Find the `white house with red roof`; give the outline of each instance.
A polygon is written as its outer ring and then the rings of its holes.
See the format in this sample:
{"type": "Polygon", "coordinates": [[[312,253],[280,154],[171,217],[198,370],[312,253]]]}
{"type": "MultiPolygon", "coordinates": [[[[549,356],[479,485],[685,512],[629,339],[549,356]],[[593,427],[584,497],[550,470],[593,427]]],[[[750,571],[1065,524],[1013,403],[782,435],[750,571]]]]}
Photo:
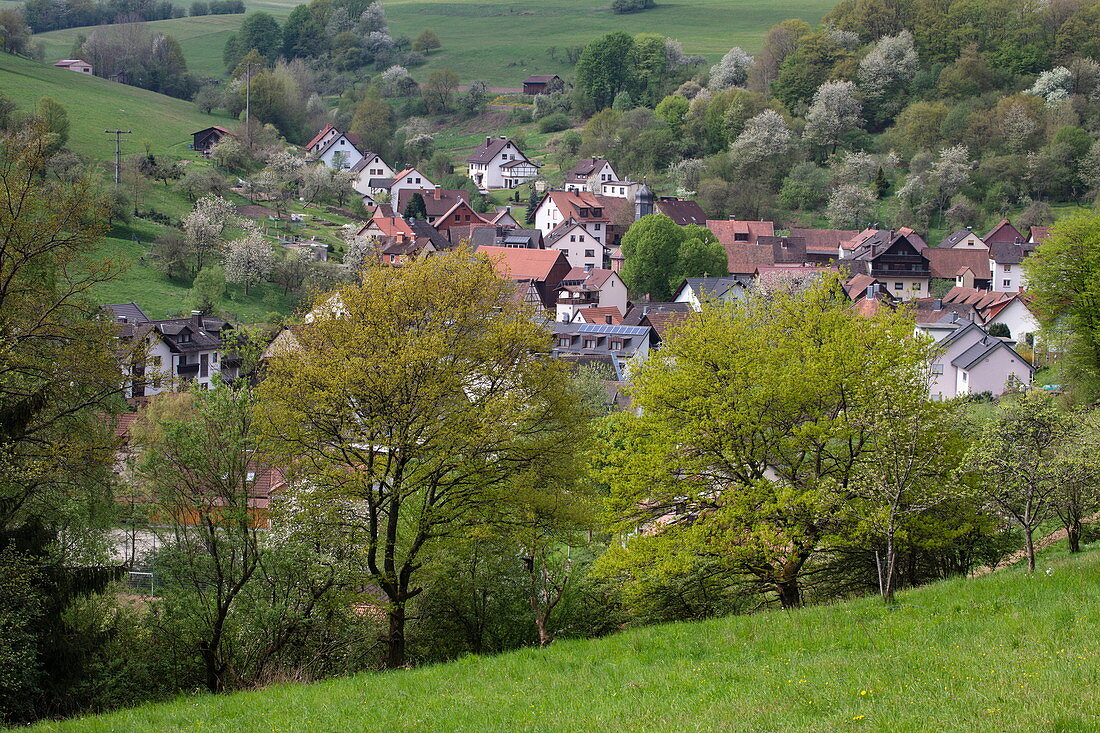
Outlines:
{"type": "Polygon", "coordinates": [[[537,175],[539,166],[528,159],[515,143],[506,137],[486,137],[484,143],[480,145],[467,157],[468,175],[481,190],[509,189],[517,187],[537,175]]]}
{"type": "Polygon", "coordinates": [[[618,176],[609,162],[601,156],[589,158],[582,158],[567,173],[563,184],[566,191],[587,191],[595,193],[601,192],[602,184],[614,182],[618,183],[623,187],[631,184],[620,182],[618,176]]]}
{"type": "Polygon", "coordinates": [[[616,243],[617,233],[616,216],[622,217],[624,227],[628,227],[633,220],[630,202],[625,199],[600,196],[587,192],[552,190],[546,193],[535,212],[535,226],[546,237],[565,222],[572,221],[582,224],[590,236],[602,245],[612,245],[616,243]]]}
{"type": "Polygon", "coordinates": [[[500,276],[515,283],[517,299],[548,309],[554,308],[558,288],[565,277],[571,270],[561,251],[553,250],[481,245],[475,251],[488,257],[500,276]]]}
{"type": "Polygon", "coordinates": [[[63,59],[53,64],[56,67],[62,68],[84,74],[92,75],[93,71],[92,65],[85,61],[80,59],[63,59]]]}

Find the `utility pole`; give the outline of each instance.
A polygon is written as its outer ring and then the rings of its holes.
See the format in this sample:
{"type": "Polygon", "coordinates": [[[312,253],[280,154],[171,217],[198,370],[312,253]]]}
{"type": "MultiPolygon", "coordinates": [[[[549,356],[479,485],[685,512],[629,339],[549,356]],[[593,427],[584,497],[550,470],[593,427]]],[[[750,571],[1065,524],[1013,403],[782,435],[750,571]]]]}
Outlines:
{"type": "Polygon", "coordinates": [[[121,135],[133,134],[128,130],[105,130],[105,134],[113,134],[115,137],[116,147],[115,154],[114,177],[114,184],[117,189],[120,179],[121,157],[121,135]]]}
{"type": "Polygon", "coordinates": [[[245,64],[246,68],[246,98],[245,125],[246,141],[250,151],[252,147],[250,120],[250,90],[252,67],[263,65],[253,62],[249,62],[245,64]]]}

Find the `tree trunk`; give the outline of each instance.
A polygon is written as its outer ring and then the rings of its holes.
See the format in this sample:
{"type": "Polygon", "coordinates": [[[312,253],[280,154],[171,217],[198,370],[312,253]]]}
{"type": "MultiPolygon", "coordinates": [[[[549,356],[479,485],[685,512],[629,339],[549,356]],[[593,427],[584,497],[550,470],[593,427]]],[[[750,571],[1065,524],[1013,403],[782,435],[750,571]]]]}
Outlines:
{"type": "Polygon", "coordinates": [[[535,619],[537,628],[540,647],[544,647],[553,641],[553,637],[547,632],[547,614],[541,613],[536,613],[535,619]]]}
{"type": "Polygon", "coordinates": [[[1025,539],[1029,573],[1034,573],[1035,569],[1035,550],[1033,538],[1033,529],[1029,527],[1025,529],[1025,539]]]}
{"type": "Polygon", "coordinates": [[[403,600],[391,603],[388,613],[389,630],[388,631],[385,664],[386,669],[399,669],[406,665],[405,634],[406,611],[403,600]]]}
{"type": "Polygon", "coordinates": [[[886,605],[893,605],[895,598],[897,553],[892,537],[888,538],[882,584],[883,588],[882,596],[886,605]]]}
{"type": "Polygon", "coordinates": [[[781,605],[785,609],[798,608],[801,604],[801,598],[800,585],[796,575],[794,578],[785,578],[777,579],[776,584],[776,588],[781,605]]]}
{"type": "Polygon", "coordinates": [[[1067,532],[1067,539],[1070,553],[1080,553],[1081,522],[1076,520],[1069,523],[1066,528],[1067,532]]]}

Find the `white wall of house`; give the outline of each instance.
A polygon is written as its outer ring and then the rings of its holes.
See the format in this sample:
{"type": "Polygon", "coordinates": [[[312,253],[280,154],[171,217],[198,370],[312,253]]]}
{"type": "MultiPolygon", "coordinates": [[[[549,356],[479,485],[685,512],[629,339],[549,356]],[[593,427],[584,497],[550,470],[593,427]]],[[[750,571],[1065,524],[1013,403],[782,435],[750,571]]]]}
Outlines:
{"type": "Polygon", "coordinates": [[[603,267],[603,246],[583,224],[577,223],[570,226],[550,248],[562,251],[571,267],[587,269],[599,268],[603,267]]]}
{"type": "Polygon", "coordinates": [[[541,231],[545,237],[563,221],[563,216],[551,197],[547,196],[540,204],[536,210],[535,217],[535,227],[541,231]]]}
{"type": "Polygon", "coordinates": [[[506,179],[516,179],[516,175],[500,167],[504,164],[519,159],[526,159],[522,152],[509,140],[496,156],[486,164],[470,163],[468,167],[468,176],[482,189],[500,189],[507,188],[506,179]]]}
{"type": "Polygon", "coordinates": [[[371,190],[368,184],[371,179],[382,178],[390,178],[394,176],[396,171],[378,156],[374,154],[364,168],[358,173],[356,178],[352,183],[353,188],[359,193],[365,195],[369,195],[371,190]]]}
{"type": "Polygon", "coordinates": [[[1022,264],[1000,264],[991,259],[990,264],[992,271],[992,290],[1000,292],[1018,292],[1026,287],[1027,281],[1022,264]]]}
{"type": "MultiPolygon", "coordinates": [[[[968,371],[951,363],[955,359],[985,336],[981,329],[973,328],[941,349],[933,361],[929,395],[935,400],[948,400],[959,396],[987,391],[998,397],[1005,392],[1008,385],[1016,380],[1025,385],[1030,384],[1031,374],[1029,366],[1017,355],[1007,348],[996,349],[979,362],[972,365],[968,371]]],[[[942,332],[934,328],[921,328],[938,339],[943,337],[942,332]]],[[[967,328],[964,322],[958,328],[967,328]]]]}
{"type": "Polygon", "coordinates": [[[883,287],[887,289],[890,294],[901,300],[906,301],[918,298],[928,297],[930,278],[924,278],[882,277],[883,287]]]}
{"type": "Polygon", "coordinates": [[[321,155],[318,160],[331,168],[346,170],[357,164],[364,157],[344,135],[340,135],[336,142],[321,155]]]}
{"type": "Polygon", "coordinates": [[[951,248],[956,249],[964,249],[983,250],[988,251],[988,246],[976,234],[972,233],[958,242],[951,248]]]}
{"type": "Polygon", "coordinates": [[[1011,338],[1018,342],[1024,342],[1025,336],[1030,333],[1036,333],[1039,329],[1039,324],[1033,313],[1019,298],[1015,298],[993,318],[986,323],[986,328],[993,324],[1004,323],[1009,329],[1011,338]]]}
{"type": "Polygon", "coordinates": [[[613,273],[605,282],[600,291],[599,302],[599,307],[617,307],[621,315],[625,315],[628,303],[628,292],[625,284],[617,273],[613,273]]]}
{"type": "Polygon", "coordinates": [[[413,169],[399,179],[395,181],[390,188],[389,192],[391,197],[391,205],[396,206],[399,200],[401,191],[406,190],[434,190],[439,187],[417,170],[413,169]]]}

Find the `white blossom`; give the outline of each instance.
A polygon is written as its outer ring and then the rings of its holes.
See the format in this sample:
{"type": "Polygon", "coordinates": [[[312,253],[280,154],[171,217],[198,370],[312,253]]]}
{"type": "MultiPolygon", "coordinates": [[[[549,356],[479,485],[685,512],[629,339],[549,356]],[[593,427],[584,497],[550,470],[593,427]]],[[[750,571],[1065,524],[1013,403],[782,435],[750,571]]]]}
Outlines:
{"type": "Polygon", "coordinates": [[[862,108],[854,83],[850,81],[835,81],[822,84],[815,92],[812,104],[806,118],[807,122],[805,132],[805,139],[823,146],[835,146],[847,132],[859,128],[862,124],[862,108]]]}
{"type": "Polygon", "coordinates": [[[888,91],[910,81],[915,75],[919,66],[919,58],[913,37],[906,29],[896,36],[885,36],[879,39],[875,46],[860,62],[858,78],[866,96],[870,98],[880,97],[888,91]]]}
{"type": "Polygon", "coordinates": [[[274,253],[271,243],[257,229],[253,228],[243,237],[227,243],[224,258],[224,265],[227,281],[244,285],[246,292],[252,286],[260,282],[270,274],[274,266],[274,253]]]}
{"type": "Polygon", "coordinates": [[[1043,97],[1050,106],[1068,98],[1074,91],[1074,81],[1072,72],[1064,66],[1058,66],[1039,75],[1034,84],[1026,93],[1031,95],[1043,97]]]}
{"type": "Polygon", "coordinates": [[[792,133],[782,116],[773,110],[768,109],[748,120],[742,132],[731,146],[731,153],[735,161],[741,164],[752,164],[787,152],[792,144],[792,133]]]}
{"type": "Polygon", "coordinates": [[[749,70],[754,63],[752,57],[745,51],[739,47],[734,47],[724,55],[720,61],[711,67],[710,72],[709,89],[716,91],[744,85],[747,79],[749,70]]]}

